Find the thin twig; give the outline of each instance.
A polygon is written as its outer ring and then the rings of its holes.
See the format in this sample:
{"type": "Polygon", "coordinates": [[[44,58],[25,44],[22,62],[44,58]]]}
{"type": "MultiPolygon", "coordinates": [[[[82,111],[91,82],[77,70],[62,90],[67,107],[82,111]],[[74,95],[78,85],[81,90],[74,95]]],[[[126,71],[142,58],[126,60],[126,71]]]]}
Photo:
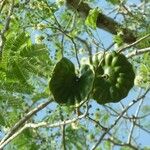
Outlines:
{"type": "Polygon", "coordinates": [[[2,0],[1,2],[0,0],[1,5],[0,9],[0,13],[1,13],[6,3],[6,0],[2,0]]]}
{"type": "Polygon", "coordinates": [[[76,59],[79,67],[79,69],[81,65],[80,64],[79,58],[78,55],[78,51],[77,46],[73,38],[71,36],[70,39],[72,42],[74,46],[76,59]]]}
{"type": "Polygon", "coordinates": [[[132,43],[126,46],[121,48],[118,50],[116,50],[120,53],[125,50],[133,46],[134,46],[145,39],[149,37],[150,37],[150,34],[148,34],[143,37],[132,43]]]}
{"type": "Polygon", "coordinates": [[[63,150],[66,150],[66,140],[65,135],[66,137],[65,132],[65,125],[62,125],[62,144],[63,150]]]}
{"type": "Polygon", "coordinates": [[[84,44],[89,54],[89,56],[92,56],[92,51],[91,47],[86,40],[83,39],[77,36],[75,38],[83,44],[84,44]]]}
{"type": "Polygon", "coordinates": [[[61,55],[63,58],[64,54],[64,35],[62,35],[61,44],[61,55]]]}
{"type": "MultiPolygon", "coordinates": [[[[63,125],[61,126],[62,132],[62,146],[63,150],[66,150],[66,142],[65,135],[66,137],[65,132],[65,125],[63,125]]],[[[59,107],[59,112],[61,120],[62,121],[64,121],[64,117],[63,114],[61,107],[59,107]]]]}
{"type": "Polygon", "coordinates": [[[110,50],[115,44],[115,42],[111,43],[106,49],[106,51],[110,50]]]}
{"type": "Polygon", "coordinates": [[[135,125],[142,130],[149,134],[150,134],[150,130],[145,129],[143,126],[135,122],[135,125]]]}
{"type": "Polygon", "coordinates": [[[125,143],[122,142],[122,143],[117,142],[110,138],[109,138],[105,139],[105,140],[110,142],[114,144],[115,145],[123,147],[128,147],[133,149],[134,150],[139,150],[139,149],[131,144],[125,143]]]}
{"type": "MultiPolygon", "coordinates": [[[[134,119],[131,125],[130,131],[128,136],[127,143],[131,143],[131,141],[134,129],[136,121],[136,119],[134,119]]],[[[139,113],[141,106],[143,103],[143,99],[140,100],[142,101],[140,101],[134,116],[137,117],[139,113]]],[[[140,91],[139,93],[141,93],[141,88],[140,91]]]]}
{"type": "MultiPolygon", "coordinates": [[[[116,110],[111,107],[107,105],[104,105],[104,109],[105,108],[107,112],[109,112],[110,115],[116,117],[120,114],[120,113],[116,111],[116,110]],[[113,112],[115,113],[111,113],[110,111],[111,110],[113,112]],[[110,110],[109,110],[109,109],[110,109],[110,110]]],[[[140,116],[134,117],[134,119],[139,119],[137,120],[142,119],[149,116],[150,114],[150,113],[145,114],[140,116]]],[[[124,119],[127,119],[131,121],[133,120],[133,116],[124,116],[126,115],[122,116],[124,119]]]]}
{"type": "Polygon", "coordinates": [[[75,54],[79,68],[80,68],[81,64],[80,66],[80,63],[78,55],[78,49],[76,44],[73,38],[69,35],[68,36],[68,32],[67,32],[62,29],[58,27],[54,27],[56,28],[52,27],[53,28],[61,32],[72,41],[75,51],[75,54]]]}
{"type": "Polygon", "coordinates": [[[145,97],[148,92],[149,92],[150,88],[147,90],[146,91],[142,96],[137,99],[132,101],[121,113],[112,125],[108,128],[107,129],[104,133],[103,131],[103,133],[100,137],[96,143],[91,149],[91,150],[95,150],[97,147],[101,142],[105,136],[118,122],[130,107],[137,103],[137,102],[145,97]]]}
{"type": "Polygon", "coordinates": [[[106,131],[107,129],[107,128],[100,124],[99,121],[94,120],[94,119],[89,116],[87,116],[88,119],[93,122],[97,124],[102,130],[106,131]]]}

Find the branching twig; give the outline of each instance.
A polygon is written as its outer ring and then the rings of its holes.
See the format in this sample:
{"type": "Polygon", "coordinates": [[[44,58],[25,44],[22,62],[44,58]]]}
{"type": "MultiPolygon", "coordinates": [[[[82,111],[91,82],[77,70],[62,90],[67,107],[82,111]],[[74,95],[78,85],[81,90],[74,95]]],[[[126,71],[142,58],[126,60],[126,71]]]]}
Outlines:
{"type": "Polygon", "coordinates": [[[81,115],[76,117],[77,118],[69,119],[71,120],[66,120],[52,124],[48,124],[47,122],[42,122],[35,124],[34,123],[30,123],[26,124],[11,136],[5,140],[1,145],[0,143],[0,150],[6,145],[10,142],[16,137],[20,134],[26,129],[28,128],[32,128],[36,129],[34,128],[44,127],[49,128],[60,127],[64,125],[70,124],[77,121],[78,120],[82,119],[82,118],[86,117],[86,116],[88,112],[88,107],[85,112],[83,112],[85,113],[81,115]]]}
{"type": "Polygon", "coordinates": [[[89,56],[92,56],[92,51],[91,47],[87,42],[87,41],[77,36],[75,38],[83,44],[84,44],[89,54],[89,56]]]}
{"type": "Polygon", "coordinates": [[[51,100],[47,101],[39,105],[35,108],[29,112],[15,124],[11,129],[4,137],[1,141],[0,144],[0,148],[2,144],[3,146],[3,142],[4,144],[6,140],[7,142],[7,139],[11,137],[18,129],[24,125],[27,120],[28,120],[35,114],[44,108],[54,100],[51,100]]]}
{"type": "Polygon", "coordinates": [[[100,137],[97,142],[92,148],[91,150],[95,150],[97,147],[101,142],[105,136],[118,122],[130,107],[137,103],[137,102],[145,97],[148,92],[149,92],[150,88],[147,90],[146,91],[142,96],[137,99],[132,101],[121,113],[112,125],[108,128],[107,129],[104,133],[103,131],[103,133],[100,137]]]}
{"type": "MultiPolygon", "coordinates": [[[[103,140],[109,141],[115,145],[122,146],[126,146],[131,148],[137,150],[137,148],[131,144],[127,143],[123,143],[122,141],[117,138],[112,134],[110,132],[108,133],[110,137],[106,139],[103,140]]],[[[100,121],[97,121],[88,116],[87,116],[89,120],[95,123],[97,124],[95,125],[98,125],[102,130],[106,131],[108,129],[104,127],[98,122],[100,121]]]]}
{"type": "Polygon", "coordinates": [[[123,147],[128,147],[133,149],[134,150],[139,150],[139,149],[131,144],[125,143],[122,142],[122,143],[117,142],[114,140],[110,138],[109,138],[105,139],[105,140],[110,142],[114,144],[115,145],[123,147]]]}
{"type": "Polygon", "coordinates": [[[135,122],[135,125],[142,130],[149,134],[150,134],[150,130],[145,129],[143,126],[135,122]]]}
{"type": "MultiPolygon", "coordinates": [[[[135,125],[136,121],[136,119],[134,119],[132,123],[128,137],[127,143],[129,143],[130,145],[132,137],[135,125]]],[[[142,101],[140,101],[134,116],[137,117],[139,113],[141,106],[143,103],[143,99],[140,100],[142,101]]]]}
{"type": "Polygon", "coordinates": [[[64,35],[70,39],[73,44],[75,51],[75,57],[76,57],[79,68],[80,68],[81,64],[80,66],[80,62],[78,56],[78,51],[77,46],[73,38],[69,35],[68,36],[68,32],[67,32],[62,29],[58,27],[52,27],[52,28],[57,30],[64,34],[64,35]]]}
{"type": "Polygon", "coordinates": [[[147,34],[147,35],[141,38],[134,42],[130,44],[125,46],[125,47],[120,48],[118,51],[120,53],[125,50],[133,46],[135,46],[135,45],[149,37],[150,37],[150,34],[147,34]]]}
{"type": "Polygon", "coordinates": [[[89,116],[87,116],[88,119],[93,122],[97,124],[102,130],[106,131],[107,129],[107,128],[100,124],[99,121],[94,120],[94,119],[89,116]]]}

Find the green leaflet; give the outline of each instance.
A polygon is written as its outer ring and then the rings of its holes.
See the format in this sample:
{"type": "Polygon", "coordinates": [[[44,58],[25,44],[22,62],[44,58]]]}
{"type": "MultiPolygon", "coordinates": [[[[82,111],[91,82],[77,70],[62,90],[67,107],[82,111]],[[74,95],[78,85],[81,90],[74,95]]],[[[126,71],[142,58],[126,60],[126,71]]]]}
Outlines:
{"type": "Polygon", "coordinates": [[[25,32],[21,33],[18,35],[14,34],[16,33],[8,34],[6,38],[7,39],[5,43],[2,55],[2,60],[0,62],[0,68],[6,69],[9,62],[10,56],[11,58],[10,53],[11,51],[15,51],[19,49],[23,43],[27,42],[23,40],[26,38],[23,38],[24,34],[24,33],[25,32]],[[17,41],[15,40],[19,40],[19,42],[17,41]]]}
{"type": "Polygon", "coordinates": [[[114,5],[119,4],[121,2],[118,0],[105,0],[107,1],[114,5]]]}
{"type": "Polygon", "coordinates": [[[72,105],[76,103],[76,102],[80,102],[86,98],[91,90],[93,85],[94,76],[93,72],[88,65],[83,65],[80,71],[80,76],[77,76],[75,72],[75,68],[73,63],[68,59],[66,58],[62,58],[56,65],[54,69],[52,77],[49,84],[50,90],[52,93],[56,101],[57,102],[61,104],[70,104],[72,105]]]}
{"type": "Polygon", "coordinates": [[[35,133],[33,133],[33,131],[29,129],[27,129],[23,131],[22,134],[21,134],[13,140],[11,144],[14,145],[15,145],[16,149],[23,150],[27,150],[28,149],[33,150],[38,149],[38,145],[37,147],[36,143],[33,142],[34,136],[35,138],[35,133]]]}
{"type": "MultiPolygon", "coordinates": [[[[5,44],[2,55],[2,60],[0,60],[0,79],[1,77],[0,85],[1,89],[11,92],[28,93],[32,93],[34,88],[36,87],[35,82],[30,79],[37,76],[41,78],[49,76],[49,70],[51,70],[51,67],[52,63],[49,57],[49,52],[46,46],[45,46],[41,44],[32,44],[30,37],[24,32],[20,32],[8,34],[6,38],[5,44]]],[[[42,82],[38,81],[38,84],[42,84],[42,82]]]]}
{"type": "Polygon", "coordinates": [[[123,34],[122,36],[119,32],[117,35],[114,35],[114,39],[113,37],[115,44],[116,42],[118,46],[121,46],[123,43],[123,37],[122,39],[123,34]]]}
{"type": "Polygon", "coordinates": [[[135,79],[135,84],[140,87],[145,88],[149,87],[150,83],[150,63],[149,59],[150,57],[150,53],[148,52],[149,53],[145,53],[143,56],[142,60],[141,61],[141,65],[140,63],[139,69],[137,73],[137,75],[135,79]]]}
{"type": "Polygon", "coordinates": [[[90,10],[85,22],[86,25],[94,29],[96,29],[97,25],[96,26],[98,16],[100,12],[99,8],[95,8],[90,10]]]}
{"type": "Polygon", "coordinates": [[[2,114],[2,112],[0,112],[0,126],[3,125],[1,126],[5,126],[5,120],[2,114]]]}

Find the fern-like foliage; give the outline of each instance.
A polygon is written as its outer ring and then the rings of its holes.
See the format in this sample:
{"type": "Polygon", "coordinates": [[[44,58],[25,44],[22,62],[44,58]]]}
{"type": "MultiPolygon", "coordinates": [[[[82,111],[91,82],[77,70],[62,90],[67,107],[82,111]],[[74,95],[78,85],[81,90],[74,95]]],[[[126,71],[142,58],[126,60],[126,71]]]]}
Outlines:
{"type": "MultiPolygon", "coordinates": [[[[4,82],[2,86],[7,85],[6,82],[9,82],[9,84],[14,83],[20,83],[20,89],[22,89],[22,84],[25,86],[30,85],[28,84],[33,85],[27,81],[29,80],[31,76],[40,76],[41,78],[45,77],[46,79],[49,75],[49,72],[51,64],[48,51],[46,47],[42,45],[32,44],[29,36],[24,32],[21,33],[17,35],[17,34],[8,35],[8,38],[5,44],[5,45],[0,66],[0,75],[2,80],[0,82],[4,82]]],[[[12,91],[14,92],[13,88],[12,91]]]]}
{"type": "Polygon", "coordinates": [[[26,106],[30,105],[28,101],[22,98],[23,97],[28,95],[30,99],[31,103],[41,99],[42,98],[48,97],[47,87],[48,83],[48,78],[52,69],[51,68],[52,64],[49,56],[49,52],[47,48],[43,45],[37,44],[32,44],[31,40],[29,35],[25,32],[16,33],[12,32],[6,36],[6,40],[3,51],[2,55],[2,59],[0,61],[0,117],[0,126],[11,126],[22,116],[20,116],[25,110],[26,106]],[[7,109],[7,117],[5,112],[6,112],[7,109]]]}

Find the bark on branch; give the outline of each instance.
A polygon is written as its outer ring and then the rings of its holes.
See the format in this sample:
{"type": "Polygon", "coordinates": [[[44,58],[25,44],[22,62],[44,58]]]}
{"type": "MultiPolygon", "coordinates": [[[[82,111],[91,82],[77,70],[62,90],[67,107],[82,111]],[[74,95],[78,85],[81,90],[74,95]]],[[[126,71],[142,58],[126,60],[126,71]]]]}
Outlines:
{"type": "MultiPolygon", "coordinates": [[[[134,36],[133,31],[127,28],[124,28],[122,25],[111,18],[102,13],[99,13],[97,20],[97,27],[116,35],[118,31],[118,29],[121,29],[123,33],[122,39],[123,37],[124,42],[128,43],[132,43],[136,41],[136,37],[134,36]]],[[[76,10],[80,13],[85,17],[87,17],[91,8],[87,5],[89,4],[83,3],[82,0],[80,4],[80,0],[67,0],[67,5],[72,8],[76,10]]]]}
{"type": "MultiPolygon", "coordinates": [[[[70,124],[79,120],[85,117],[86,117],[86,116],[88,112],[88,106],[83,114],[72,119],[62,121],[52,124],[50,124],[46,122],[41,122],[36,124],[34,123],[29,123],[23,124],[25,125],[20,128],[10,136],[9,137],[7,136],[9,138],[5,138],[4,143],[3,141],[0,145],[0,150],[2,150],[4,147],[5,146],[10,142],[16,137],[22,133],[25,129],[29,128],[33,128],[36,129],[34,128],[44,127],[49,128],[60,127],[65,125],[70,124]]],[[[48,102],[46,102],[45,104],[44,102],[44,106],[48,104],[48,102]]],[[[43,107],[43,103],[42,106],[43,107]]],[[[41,106],[40,107],[41,109],[41,106]]],[[[37,108],[36,109],[37,111],[37,108]]]]}
{"type": "Polygon", "coordinates": [[[11,129],[4,137],[0,142],[0,150],[1,150],[1,144],[2,146],[4,142],[8,140],[6,139],[9,139],[12,135],[16,133],[16,131],[20,129],[26,122],[27,121],[35,114],[44,108],[48,105],[54,100],[52,99],[49,100],[39,105],[35,108],[29,112],[16,123],[11,129]]]}

